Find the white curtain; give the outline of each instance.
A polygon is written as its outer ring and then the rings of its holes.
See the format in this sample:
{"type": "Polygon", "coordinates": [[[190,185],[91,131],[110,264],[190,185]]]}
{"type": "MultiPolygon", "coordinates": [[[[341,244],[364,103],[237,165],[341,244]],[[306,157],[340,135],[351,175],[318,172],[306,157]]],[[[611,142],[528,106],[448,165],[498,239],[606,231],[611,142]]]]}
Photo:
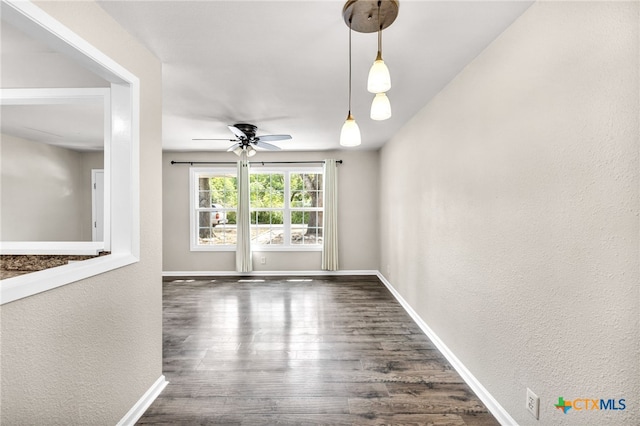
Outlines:
{"type": "Polygon", "coordinates": [[[326,159],[324,166],[324,203],[323,228],[322,269],[332,271],[338,270],[338,227],[337,214],[338,210],[337,177],[337,164],[335,159],[326,159]]]}
{"type": "Polygon", "coordinates": [[[237,272],[252,272],[252,266],[250,224],[250,196],[249,173],[249,165],[247,159],[246,151],[243,151],[241,159],[237,164],[238,193],[237,230],[236,267],[237,272]]]}

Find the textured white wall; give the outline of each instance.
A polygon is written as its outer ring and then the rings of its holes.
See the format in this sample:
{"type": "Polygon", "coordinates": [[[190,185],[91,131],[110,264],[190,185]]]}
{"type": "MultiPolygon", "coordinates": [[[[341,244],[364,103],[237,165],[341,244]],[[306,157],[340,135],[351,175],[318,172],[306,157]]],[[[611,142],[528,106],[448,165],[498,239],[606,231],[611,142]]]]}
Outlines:
{"type": "Polygon", "coordinates": [[[140,262],[135,264],[1,306],[1,402],[0,423],[8,425],[115,425],[162,374],[162,331],[161,250],[162,242],[161,187],[161,63],[126,33],[94,2],[41,2],[39,6],[141,79],[140,163],[141,205],[140,262]]]}
{"type": "Polygon", "coordinates": [[[570,425],[637,424],[640,417],[639,330],[640,307],[639,278],[639,2],[538,2],[529,9],[462,72],[382,149],[381,157],[381,205],[396,226],[381,225],[381,271],[443,341],[520,424],[570,425]],[[627,411],[561,412],[553,407],[560,398],[626,398],[627,411]],[[524,410],[527,386],[541,397],[540,420],[536,421],[524,410]]]}
{"type": "Polygon", "coordinates": [[[0,189],[2,210],[0,230],[0,241],[91,241],[91,233],[88,239],[83,238],[83,229],[91,224],[91,209],[87,218],[84,208],[86,193],[91,181],[83,176],[83,158],[80,152],[31,141],[3,134],[0,138],[1,166],[0,189]]]}
{"type": "MultiPolygon", "coordinates": [[[[378,151],[344,152],[329,151],[325,152],[259,152],[251,161],[307,161],[331,158],[344,160],[344,164],[338,165],[339,193],[339,261],[341,270],[377,270],[379,255],[377,228],[378,218],[378,151]]],[[[234,154],[164,152],[163,164],[163,189],[164,193],[163,212],[163,271],[235,271],[235,252],[191,252],[189,248],[189,165],[171,165],[170,161],[238,161],[234,154]]],[[[254,271],[277,271],[306,270],[321,270],[321,252],[269,252],[254,252],[254,271]],[[259,264],[262,256],[266,257],[266,265],[259,264]]]]}

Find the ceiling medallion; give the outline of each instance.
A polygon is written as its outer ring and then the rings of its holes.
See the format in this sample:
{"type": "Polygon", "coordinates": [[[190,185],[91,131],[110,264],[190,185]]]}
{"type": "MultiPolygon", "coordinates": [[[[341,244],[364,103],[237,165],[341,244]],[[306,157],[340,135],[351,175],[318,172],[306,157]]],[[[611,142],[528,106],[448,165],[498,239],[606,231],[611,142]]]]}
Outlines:
{"type": "Polygon", "coordinates": [[[348,0],[343,9],[342,15],[345,22],[352,30],[363,33],[372,33],[386,28],[392,24],[397,17],[399,9],[399,2],[396,0],[384,0],[380,1],[380,8],[378,16],[378,0],[348,0]]]}

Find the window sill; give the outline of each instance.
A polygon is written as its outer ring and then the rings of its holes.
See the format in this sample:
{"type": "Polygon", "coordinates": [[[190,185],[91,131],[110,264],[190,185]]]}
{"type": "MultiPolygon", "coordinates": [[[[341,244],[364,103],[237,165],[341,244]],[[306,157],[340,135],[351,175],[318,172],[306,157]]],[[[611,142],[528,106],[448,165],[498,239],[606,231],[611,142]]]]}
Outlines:
{"type": "MultiPolygon", "coordinates": [[[[252,246],[251,251],[256,252],[322,252],[322,246],[306,246],[302,245],[298,246],[280,246],[274,245],[272,246],[252,246]]],[[[236,252],[236,246],[197,246],[195,247],[191,247],[192,252],[236,252]]]]}
{"type": "Polygon", "coordinates": [[[303,252],[318,251],[318,252],[322,251],[322,246],[307,246],[302,245],[298,246],[260,246],[252,247],[252,252],[303,252]]]}

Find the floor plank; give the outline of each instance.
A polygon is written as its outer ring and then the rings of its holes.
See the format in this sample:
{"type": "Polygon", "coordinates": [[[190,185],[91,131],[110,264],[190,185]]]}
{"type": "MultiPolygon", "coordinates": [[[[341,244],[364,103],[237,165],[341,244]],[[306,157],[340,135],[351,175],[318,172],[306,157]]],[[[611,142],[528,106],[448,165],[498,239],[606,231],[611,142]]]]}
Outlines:
{"type": "Polygon", "coordinates": [[[163,346],[164,374],[170,383],[137,423],[143,425],[181,424],[190,425],[298,425],[302,424],[369,425],[396,424],[417,425],[494,426],[498,423],[376,277],[325,277],[294,282],[281,278],[268,277],[260,281],[247,282],[238,278],[194,279],[169,279],[163,283],[163,346]]]}

